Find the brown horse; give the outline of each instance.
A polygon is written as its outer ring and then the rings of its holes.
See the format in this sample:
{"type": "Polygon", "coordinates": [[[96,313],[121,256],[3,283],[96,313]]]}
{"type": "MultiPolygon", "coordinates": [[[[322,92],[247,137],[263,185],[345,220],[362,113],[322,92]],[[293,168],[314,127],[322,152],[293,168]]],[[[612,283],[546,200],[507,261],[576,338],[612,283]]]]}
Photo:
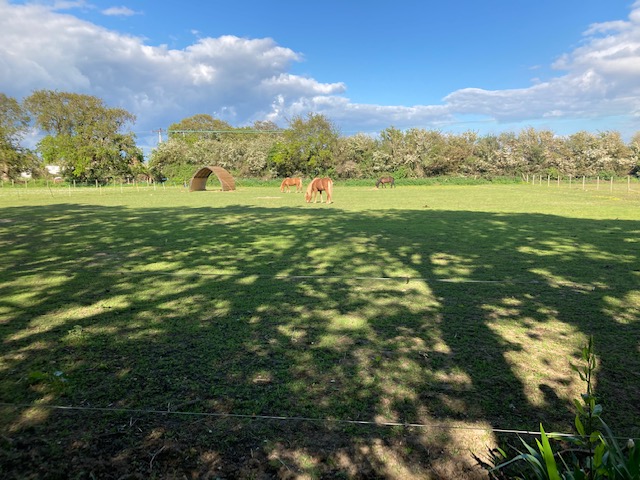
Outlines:
{"type": "Polygon", "coordinates": [[[307,203],[311,202],[312,198],[316,204],[317,202],[317,194],[320,198],[320,203],[322,203],[322,192],[326,192],[326,204],[332,203],[332,198],[333,182],[330,178],[326,177],[324,178],[315,178],[311,181],[306,190],[305,199],[307,203]]]}
{"type": "Polygon", "coordinates": [[[386,188],[386,184],[390,184],[390,187],[395,187],[395,182],[394,178],[390,176],[385,176],[387,177],[382,177],[377,180],[376,185],[376,189],[377,187],[378,189],[381,184],[384,188],[386,188]]]}
{"type": "Polygon", "coordinates": [[[286,190],[289,194],[291,190],[290,187],[295,185],[296,189],[296,193],[302,192],[303,188],[301,178],[297,177],[292,178],[287,176],[282,182],[280,187],[280,191],[283,192],[286,190]]]}

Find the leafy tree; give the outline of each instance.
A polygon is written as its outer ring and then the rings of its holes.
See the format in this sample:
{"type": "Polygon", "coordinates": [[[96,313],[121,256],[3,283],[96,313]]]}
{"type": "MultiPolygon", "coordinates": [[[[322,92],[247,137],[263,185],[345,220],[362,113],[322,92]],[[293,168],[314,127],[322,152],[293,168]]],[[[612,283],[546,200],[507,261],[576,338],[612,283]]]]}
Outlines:
{"type": "Polygon", "coordinates": [[[28,132],[30,118],[27,113],[17,100],[0,92],[0,177],[4,179],[10,179],[17,178],[22,171],[33,170],[39,167],[36,157],[28,151],[21,147],[20,143],[24,136],[28,132]]]}
{"type": "Polygon", "coordinates": [[[475,161],[475,150],[478,137],[477,133],[473,131],[468,131],[459,135],[449,134],[445,136],[446,141],[446,145],[444,153],[445,161],[445,165],[441,174],[449,175],[454,174],[464,173],[467,168],[473,168],[475,161]]]}
{"type": "Polygon", "coordinates": [[[310,113],[305,117],[295,117],[290,123],[289,128],[282,132],[282,140],[276,143],[269,154],[269,165],[273,172],[280,176],[289,175],[298,172],[314,176],[328,173],[334,170],[334,156],[337,149],[339,135],[335,126],[323,115],[310,113]]]}
{"type": "Polygon", "coordinates": [[[135,121],[135,116],[123,109],[106,107],[101,99],[87,95],[46,90],[33,92],[25,101],[26,108],[33,114],[36,126],[48,133],[38,144],[38,150],[44,160],[48,163],[60,165],[68,177],[84,181],[105,180],[111,177],[132,175],[132,167],[142,156],[135,143],[135,138],[132,132],[121,132],[126,125],[135,121]]]}
{"type": "Polygon", "coordinates": [[[640,178],[640,132],[636,132],[632,138],[629,146],[630,152],[631,166],[629,174],[639,176],[640,178]]]}
{"type": "Polygon", "coordinates": [[[412,163],[415,164],[414,171],[414,175],[419,177],[431,175],[440,175],[447,171],[446,161],[447,139],[441,132],[436,130],[410,129],[407,133],[407,142],[412,150],[416,152],[410,155],[416,157],[412,163]]]}
{"type": "MultiPolygon", "coordinates": [[[[223,136],[219,131],[233,131],[233,127],[223,120],[217,119],[208,114],[197,114],[190,117],[183,119],[179,122],[170,125],[168,130],[170,138],[183,141],[192,144],[198,141],[207,139],[212,140],[221,140],[223,136]]],[[[224,134],[225,138],[229,134],[224,134]]]]}
{"type": "Polygon", "coordinates": [[[475,153],[475,161],[473,166],[469,165],[470,171],[468,173],[482,175],[495,175],[500,173],[498,166],[498,156],[501,148],[500,141],[498,136],[489,134],[479,138],[476,144],[475,153]]]}
{"type": "Polygon", "coordinates": [[[377,148],[377,141],[373,137],[361,133],[351,136],[338,138],[336,157],[336,173],[342,178],[374,177],[375,175],[373,168],[373,156],[374,152],[377,148]]]}
{"type": "Polygon", "coordinates": [[[521,166],[521,171],[535,174],[539,173],[545,168],[550,157],[550,150],[554,135],[553,132],[545,130],[538,131],[531,127],[521,131],[517,139],[517,150],[521,166]]]}
{"type": "Polygon", "coordinates": [[[274,122],[270,121],[257,121],[253,123],[253,128],[254,130],[265,131],[276,131],[280,130],[278,126],[274,122]]]}

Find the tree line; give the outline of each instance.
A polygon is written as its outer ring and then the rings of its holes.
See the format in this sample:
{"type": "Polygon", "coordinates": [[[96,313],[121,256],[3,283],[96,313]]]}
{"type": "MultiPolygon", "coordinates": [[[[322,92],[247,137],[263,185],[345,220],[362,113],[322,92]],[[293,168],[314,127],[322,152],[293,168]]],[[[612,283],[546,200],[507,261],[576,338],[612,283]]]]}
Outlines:
{"type": "Polygon", "coordinates": [[[63,176],[70,180],[91,182],[96,181],[104,182],[109,179],[133,177],[145,171],[142,150],[136,145],[135,135],[126,128],[135,122],[135,116],[122,108],[110,108],[99,98],[87,95],[47,90],[35,91],[21,103],[0,92],[0,176],[3,180],[19,178],[22,172],[27,171],[35,177],[46,176],[45,165],[60,166],[63,176]],[[38,141],[35,151],[22,147],[22,140],[34,129],[45,134],[38,141]]]}
{"type": "Polygon", "coordinates": [[[517,133],[511,132],[483,135],[470,131],[459,134],[416,128],[401,130],[391,126],[374,136],[363,134],[342,136],[332,121],[323,115],[315,113],[294,117],[284,129],[269,121],[255,122],[251,127],[234,127],[207,114],[197,114],[170,125],[167,139],[152,150],[146,163],[133,133],[125,128],[135,122],[135,116],[123,109],[107,107],[98,97],[46,90],[34,92],[21,103],[0,92],[0,174],[4,178],[15,178],[24,170],[42,174],[45,163],[61,166],[65,179],[92,182],[135,177],[189,179],[197,167],[212,165],[223,166],[237,176],[266,178],[327,175],[340,179],[357,178],[373,178],[387,173],[399,178],[417,178],[448,175],[489,177],[540,174],[553,176],[608,176],[640,175],[640,131],[627,144],[617,131],[593,132],[582,131],[566,136],[560,136],[549,130],[524,129],[517,133]],[[23,148],[20,142],[33,127],[45,133],[33,151],[23,148]]]}

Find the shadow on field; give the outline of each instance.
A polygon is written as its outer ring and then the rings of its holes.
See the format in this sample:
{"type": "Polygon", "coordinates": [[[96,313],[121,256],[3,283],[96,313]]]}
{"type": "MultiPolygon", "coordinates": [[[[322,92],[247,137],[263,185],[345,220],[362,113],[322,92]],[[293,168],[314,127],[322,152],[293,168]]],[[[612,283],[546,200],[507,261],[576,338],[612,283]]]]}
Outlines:
{"type": "Polygon", "coordinates": [[[0,270],[1,403],[75,406],[86,410],[2,407],[1,470],[5,478],[48,477],[144,478],[155,475],[165,478],[312,477],[375,478],[481,478],[468,449],[481,454],[489,437],[482,437],[482,428],[537,429],[569,429],[573,419],[571,401],[583,388],[568,367],[591,334],[601,363],[596,386],[609,424],[623,435],[640,431],[640,325],[640,265],[637,254],[640,222],[583,220],[535,214],[495,214],[453,211],[394,211],[354,213],[332,209],[262,208],[256,207],[135,209],[71,205],[5,209],[0,213],[3,260],[0,270]],[[421,427],[373,426],[371,421],[425,424],[421,427]],[[481,433],[465,441],[464,434],[481,433]]]}

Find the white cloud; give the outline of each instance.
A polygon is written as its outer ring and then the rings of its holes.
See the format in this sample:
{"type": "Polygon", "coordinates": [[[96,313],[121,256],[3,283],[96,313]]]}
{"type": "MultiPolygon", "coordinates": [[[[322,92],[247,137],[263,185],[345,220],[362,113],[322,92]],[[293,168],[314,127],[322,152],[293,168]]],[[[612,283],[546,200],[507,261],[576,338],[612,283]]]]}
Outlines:
{"type": "Polygon", "coordinates": [[[3,40],[0,45],[0,90],[16,97],[23,97],[36,89],[53,89],[98,95],[110,105],[123,106],[137,115],[140,122],[146,125],[162,122],[166,125],[191,114],[225,111],[237,122],[247,121],[257,112],[270,112],[275,96],[282,93],[288,105],[301,98],[338,93],[344,90],[343,84],[325,84],[289,73],[292,63],[301,61],[301,55],[277,44],[271,38],[251,39],[228,36],[200,39],[183,50],[146,45],[144,39],[111,31],[40,4],[14,5],[0,0],[0,28],[3,40]]]}
{"type": "Polygon", "coordinates": [[[574,118],[602,116],[612,116],[628,114],[640,106],[640,8],[640,2],[636,2],[628,21],[617,21],[591,25],[585,33],[586,39],[584,44],[559,58],[553,65],[555,69],[565,73],[545,82],[538,82],[526,88],[496,91],[477,89],[463,89],[452,93],[443,99],[453,113],[479,113],[503,122],[542,118],[574,118]]]}
{"type": "MultiPolygon", "coordinates": [[[[138,130],[162,127],[196,113],[217,114],[234,125],[245,125],[257,120],[269,119],[283,125],[286,119],[312,111],[325,114],[350,132],[355,130],[378,131],[389,126],[435,128],[460,122],[469,117],[482,118],[506,124],[548,119],[586,118],[599,116],[632,115],[640,110],[640,11],[640,0],[634,4],[627,20],[595,24],[587,27],[582,45],[557,59],[553,66],[559,74],[551,79],[536,79],[527,87],[492,91],[480,88],[466,88],[452,92],[438,105],[393,106],[357,104],[347,98],[347,86],[338,80],[328,83],[292,73],[292,67],[305,59],[301,54],[278,44],[271,38],[250,39],[228,35],[215,38],[201,37],[184,49],[148,45],[145,39],[106,29],[61,11],[68,8],[92,8],[85,1],[61,2],[47,6],[41,3],[13,4],[0,0],[0,91],[19,99],[36,89],[54,89],[97,95],[113,106],[122,106],[138,116],[138,130]]],[[[127,15],[133,12],[123,6],[102,13],[127,15]]]]}
{"type": "Polygon", "coordinates": [[[102,14],[108,16],[133,16],[141,13],[139,13],[125,6],[120,6],[118,7],[112,7],[105,9],[101,11],[102,14]]]}

